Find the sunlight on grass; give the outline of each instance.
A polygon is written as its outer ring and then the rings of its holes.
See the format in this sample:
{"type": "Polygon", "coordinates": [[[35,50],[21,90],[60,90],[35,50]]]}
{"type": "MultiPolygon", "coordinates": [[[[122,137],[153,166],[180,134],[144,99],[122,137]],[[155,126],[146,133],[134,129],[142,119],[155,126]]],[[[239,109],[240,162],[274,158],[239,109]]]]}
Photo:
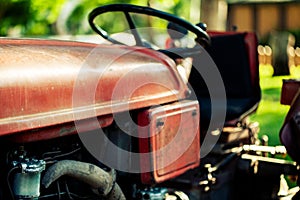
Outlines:
{"type": "Polygon", "coordinates": [[[280,97],[281,93],[282,81],[284,79],[296,78],[300,78],[300,66],[296,67],[290,67],[291,76],[280,76],[272,77],[273,69],[271,65],[260,65],[260,84],[262,92],[262,99],[256,112],[256,113],[251,116],[251,120],[259,122],[260,126],[260,136],[265,135],[269,135],[269,145],[280,145],[279,132],[284,120],[285,116],[289,109],[289,106],[283,105],[280,104],[280,97]]]}
{"type": "MultiPolygon", "coordinates": [[[[300,66],[296,67],[294,66],[290,67],[290,71],[291,75],[289,76],[280,76],[272,77],[273,69],[271,65],[259,65],[260,79],[260,84],[262,92],[262,99],[256,112],[256,113],[251,116],[251,120],[259,122],[260,126],[260,131],[259,136],[266,135],[269,137],[269,145],[273,146],[274,145],[281,145],[279,135],[280,129],[282,125],[286,115],[290,107],[290,106],[280,104],[280,97],[281,93],[282,81],[284,79],[296,78],[300,78],[300,66]]],[[[288,184],[291,188],[292,187],[296,186],[296,182],[289,178],[287,178],[288,184]]],[[[283,159],[292,160],[288,155],[282,156],[284,157],[278,156],[283,159]]]]}
{"type": "Polygon", "coordinates": [[[272,76],[274,71],[272,66],[268,64],[266,65],[261,65],[259,66],[259,70],[260,78],[269,77],[271,77],[272,76]]]}
{"type": "MultiPolygon", "coordinates": [[[[260,80],[260,84],[262,92],[262,99],[259,104],[259,106],[255,114],[251,115],[251,120],[259,122],[260,128],[259,136],[266,135],[269,137],[269,145],[281,145],[279,135],[280,129],[282,125],[290,106],[282,105],[280,103],[280,99],[282,83],[282,79],[300,78],[300,66],[295,67],[295,66],[290,67],[291,76],[279,76],[273,77],[273,69],[271,65],[259,65],[260,80]]],[[[292,187],[296,186],[296,182],[293,180],[287,177],[288,185],[292,187]]],[[[290,160],[291,159],[288,155],[287,155],[277,157],[285,159],[290,160]]]]}
{"type": "Polygon", "coordinates": [[[291,68],[290,66],[290,71],[293,77],[298,78],[300,78],[300,66],[292,66],[291,68]]]}

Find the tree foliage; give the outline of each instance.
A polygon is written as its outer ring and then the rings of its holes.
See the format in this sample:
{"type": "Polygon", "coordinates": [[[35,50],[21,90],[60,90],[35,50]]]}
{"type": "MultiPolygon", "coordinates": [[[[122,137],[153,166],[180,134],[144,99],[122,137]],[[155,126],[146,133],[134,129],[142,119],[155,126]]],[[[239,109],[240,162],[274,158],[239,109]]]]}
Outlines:
{"type": "MultiPolygon", "coordinates": [[[[146,6],[150,6],[154,8],[169,12],[188,19],[189,13],[189,1],[171,0],[92,0],[51,0],[53,1],[45,0],[0,0],[0,36],[19,36],[23,35],[27,36],[42,35],[65,34],[87,34],[92,32],[88,25],[87,18],[89,12],[94,8],[98,6],[114,3],[127,3],[146,6]]],[[[116,21],[111,21],[112,28],[121,25],[116,21]]]]}

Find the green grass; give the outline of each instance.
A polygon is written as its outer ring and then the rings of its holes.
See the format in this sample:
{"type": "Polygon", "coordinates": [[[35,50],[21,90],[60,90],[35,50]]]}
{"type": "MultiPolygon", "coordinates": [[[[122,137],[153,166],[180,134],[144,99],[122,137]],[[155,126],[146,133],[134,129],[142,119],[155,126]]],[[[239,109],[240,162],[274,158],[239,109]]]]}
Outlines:
{"type": "MultiPolygon", "coordinates": [[[[266,135],[269,137],[269,145],[273,146],[276,145],[281,145],[279,135],[280,129],[282,125],[286,115],[290,107],[290,106],[280,104],[280,97],[281,93],[282,81],[284,79],[296,78],[300,78],[300,66],[290,68],[291,76],[280,76],[272,77],[273,71],[272,66],[260,65],[260,84],[262,92],[262,99],[256,112],[256,113],[251,116],[251,120],[259,122],[260,128],[259,136],[266,135]]],[[[287,176],[287,182],[290,187],[294,187],[297,185],[295,180],[287,176]]],[[[282,156],[278,156],[278,158],[282,158],[284,159],[291,160],[290,156],[284,155],[282,156]]]]}
{"type": "Polygon", "coordinates": [[[285,116],[289,109],[289,106],[283,105],[280,104],[280,99],[282,83],[282,79],[296,78],[300,78],[300,66],[291,68],[291,76],[279,76],[273,77],[272,75],[273,71],[272,66],[260,65],[260,82],[262,93],[262,99],[256,112],[256,113],[251,116],[251,120],[259,122],[260,126],[260,131],[259,136],[265,135],[269,136],[269,145],[280,145],[279,132],[284,120],[285,116]]]}

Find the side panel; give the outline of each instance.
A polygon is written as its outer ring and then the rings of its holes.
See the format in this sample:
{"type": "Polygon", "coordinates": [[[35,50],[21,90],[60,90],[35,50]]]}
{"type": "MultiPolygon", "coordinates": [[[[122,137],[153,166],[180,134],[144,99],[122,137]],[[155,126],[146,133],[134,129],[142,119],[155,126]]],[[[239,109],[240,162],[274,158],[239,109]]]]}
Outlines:
{"type": "Polygon", "coordinates": [[[173,178],[181,174],[190,169],[197,167],[200,161],[199,115],[198,101],[185,101],[183,102],[178,102],[173,104],[150,109],[139,114],[138,121],[140,127],[139,130],[139,135],[141,139],[139,141],[140,152],[144,154],[141,155],[141,169],[146,173],[142,173],[141,178],[142,182],[146,184],[157,183],[173,178]]]}

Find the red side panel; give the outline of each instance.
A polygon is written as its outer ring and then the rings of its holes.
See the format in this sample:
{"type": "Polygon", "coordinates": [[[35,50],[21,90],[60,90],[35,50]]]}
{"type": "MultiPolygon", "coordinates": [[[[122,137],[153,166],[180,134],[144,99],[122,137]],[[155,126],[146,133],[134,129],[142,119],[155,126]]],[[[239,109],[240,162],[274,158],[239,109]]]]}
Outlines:
{"type": "Polygon", "coordinates": [[[141,178],[142,182],[146,184],[157,183],[173,178],[183,173],[189,169],[195,168],[199,165],[200,159],[199,118],[199,109],[197,101],[185,101],[150,109],[139,114],[138,118],[138,122],[140,126],[139,131],[140,140],[139,144],[141,153],[145,153],[141,157],[141,169],[146,173],[142,173],[141,178]]]}

